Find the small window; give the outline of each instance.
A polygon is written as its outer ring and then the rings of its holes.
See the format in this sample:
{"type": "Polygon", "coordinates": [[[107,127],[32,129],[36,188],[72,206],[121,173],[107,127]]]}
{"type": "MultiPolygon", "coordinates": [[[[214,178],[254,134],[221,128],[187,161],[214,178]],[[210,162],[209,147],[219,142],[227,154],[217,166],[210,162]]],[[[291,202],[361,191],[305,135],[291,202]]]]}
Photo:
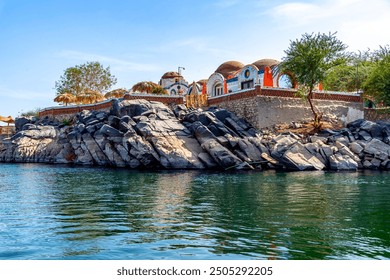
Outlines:
{"type": "Polygon", "coordinates": [[[253,80],[249,80],[251,81],[242,82],[241,85],[241,89],[249,89],[254,87],[254,83],[253,80]]]}
{"type": "Polygon", "coordinates": [[[223,94],[223,89],[222,85],[218,83],[218,84],[215,85],[214,90],[214,96],[218,96],[223,94]]]}

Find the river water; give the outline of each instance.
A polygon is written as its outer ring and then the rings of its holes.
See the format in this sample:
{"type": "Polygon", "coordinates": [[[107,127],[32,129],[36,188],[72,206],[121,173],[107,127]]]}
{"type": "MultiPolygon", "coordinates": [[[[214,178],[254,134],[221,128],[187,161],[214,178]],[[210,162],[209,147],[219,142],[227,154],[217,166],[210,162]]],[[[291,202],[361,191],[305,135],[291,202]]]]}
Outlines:
{"type": "Polygon", "coordinates": [[[341,173],[307,172],[277,173],[272,171],[228,173],[197,171],[132,171],[121,169],[97,168],[34,164],[0,164],[0,259],[158,259],[390,259],[390,173],[380,172],[341,173]]]}

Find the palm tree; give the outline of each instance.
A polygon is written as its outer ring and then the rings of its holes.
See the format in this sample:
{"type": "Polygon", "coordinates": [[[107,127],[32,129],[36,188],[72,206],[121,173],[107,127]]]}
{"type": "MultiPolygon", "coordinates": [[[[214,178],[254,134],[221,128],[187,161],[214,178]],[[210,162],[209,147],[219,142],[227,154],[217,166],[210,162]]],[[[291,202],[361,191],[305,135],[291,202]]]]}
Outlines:
{"type": "Polygon", "coordinates": [[[55,99],[54,98],[54,102],[63,103],[65,103],[65,107],[66,106],[70,103],[75,103],[77,99],[76,96],[70,93],[64,93],[57,95],[55,99]]]}
{"type": "Polygon", "coordinates": [[[135,92],[148,93],[152,93],[155,88],[159,86],[159,85],[153,82],[149,81],[143,81],[138,83],[137,82],[134,86],[133,84],[132,91],[135,92]]]}
{"type": "Polygon", "coordinates": [[[122,98],[128,91],[128,90],[121,88],[120,89],[116,89],[109,92],[104,95],[106,99],[117,98],[122,98]]]}

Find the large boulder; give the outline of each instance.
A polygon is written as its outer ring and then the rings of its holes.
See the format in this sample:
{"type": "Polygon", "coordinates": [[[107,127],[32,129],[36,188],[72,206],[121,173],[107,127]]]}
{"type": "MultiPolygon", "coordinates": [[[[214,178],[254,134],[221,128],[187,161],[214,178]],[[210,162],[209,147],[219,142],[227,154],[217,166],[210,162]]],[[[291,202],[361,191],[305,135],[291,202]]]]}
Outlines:
{"type": "Polygon", "coordinates": [[[21,131],[23,127],[25,124],[29,124],[34,123],[38,120],[37,119],[36,117],[29,116],[27,117],[19,117],[15,119],[15,128],[16,132],[21,131]]]}
{"type": "Polygon", "coordinates": [[[382,127],[378,124],[374,122],[366,120],[367,121],[362,122],[360,126],[360,129],[365,131],[367,132],[374,138],[382,139],[382,127]]]}
{"type": "Polygon", "coordinates": [[[379,140],[374,138],[366,144],[364,148],[364,152],[372,155],[376,155],[381,153],[389,156],[390,154],[390,145],[387,144],[379,140]]]}
{"type": "Polygon", "coordinates": [[[198,141],[201,145],[204,150],[209,154],[220,167],[225,168],[229,168],[237,166],[242,163],[242,160],[240,159],[229,150],[218,142],[216,137],[208,128],[204,126],[201,122],[198,121],[193,123],[192,127],[195,136],[198,141]]]}
{"type": "Polygon", "coordinates": [[[325,165],[316,157],[309,152],[302,143],[298,142],[290,147],[282,156],[276,159],[281,163],[289,170],[297,170],[301,171],[306,170],[321,170],[325,168],[325,165]]]}
{"type": "Polygon", "coordinates": [[[333,170],[347,170],[356,171],[358,168],[358,163],[351,158],[347,155],[343,155],[338,153],[329,157],[330,169],[333,170]]]}

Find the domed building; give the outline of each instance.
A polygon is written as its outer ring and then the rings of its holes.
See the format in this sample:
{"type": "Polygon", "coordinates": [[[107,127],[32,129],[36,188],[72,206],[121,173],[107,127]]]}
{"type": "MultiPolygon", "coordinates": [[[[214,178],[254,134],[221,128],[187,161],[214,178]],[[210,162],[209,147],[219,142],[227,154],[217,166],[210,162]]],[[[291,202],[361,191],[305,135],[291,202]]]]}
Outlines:
{"type": "Polygon", "coordinates": [[[244,66],[245,65],[240,62],[236,61],[227,61],[219,66],[215,71],[215,73],[220,73],[226,79],[230,76],[235,74],[237,71],[241,70],[244,66]]]}
{"type": "Polygon", "coordinates": [[[273,67],[279,64],[280,63],[276,60],[272,59],[259,59],[251,64],[257,67],[259,71],[264,71],[264,68],[267,67],[267,66],[272,68],[273,67]]]}
{"type": "Polygon", "coordinates": [[[210,96],[218,96],[227,93],[226,85],[226,81],[233,76],[245,66],[240,62],[236,61],[228,61],[221,64],[209,78],[207,82],[207,94],[210,96]]]}
{"type": "Polygon", "coordinates": [[[189,86],[188,82],[184,79],[182,75],[177,72],[171,71],[170,72],[166,72],[161,78],[159,82],[160,86],[167,90],[170,95],[183,95],[187,94],[189,87],[189,86]]]}
{"type": "Polygon", "coordinates": [[[272,59],[260,59],[251,64],[245,65],[237,61],[228,61],[220,65],[210,77],[207,82],[207,92],[210,97],[217,96],[228,93],[233,93],[242,90],[251,89],[258,85],[262,87],[273,87],[277,85],[279,76],[274,74],[272,69],[280,63],[276,60],[272,59]]]}

